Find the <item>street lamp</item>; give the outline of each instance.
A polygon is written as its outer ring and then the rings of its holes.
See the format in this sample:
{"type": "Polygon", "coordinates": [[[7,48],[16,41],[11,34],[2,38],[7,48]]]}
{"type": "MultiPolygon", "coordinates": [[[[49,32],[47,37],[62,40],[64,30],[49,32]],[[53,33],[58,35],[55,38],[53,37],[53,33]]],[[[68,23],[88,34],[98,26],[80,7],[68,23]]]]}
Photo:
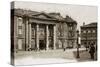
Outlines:
{"type": "Polygon", "coordinates": [[[77,32],[77,58],[80,58],[79,53],[79,45],[78,41],[79,35],[79,30],[75,31],[77,32]]]}

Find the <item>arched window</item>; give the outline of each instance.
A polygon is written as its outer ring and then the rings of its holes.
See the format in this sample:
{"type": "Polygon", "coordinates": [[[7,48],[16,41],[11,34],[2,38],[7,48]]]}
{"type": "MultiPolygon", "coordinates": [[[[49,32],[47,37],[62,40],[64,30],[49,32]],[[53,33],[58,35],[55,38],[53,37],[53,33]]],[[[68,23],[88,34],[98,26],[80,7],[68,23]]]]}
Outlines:
{"type": "Polygon", "coordinates": [[[73,30],[73,24],[69,24],[69,30],[73,30]]]}
{"type": "Polygon", "coordinates": [[[22,34],[23,30],[22,32],[23,28],[21,27],[23,27],[22,22],[23,24],[23,19],[20,17],[19,16],[17,20],[18,26],[18,34],[22,34]]]}
{"type": "Polygon", "coordinates": [[[19,17],[18,20],[18,26],[22,26],[22,23],[23,21],[21,17],[19,17]]]}

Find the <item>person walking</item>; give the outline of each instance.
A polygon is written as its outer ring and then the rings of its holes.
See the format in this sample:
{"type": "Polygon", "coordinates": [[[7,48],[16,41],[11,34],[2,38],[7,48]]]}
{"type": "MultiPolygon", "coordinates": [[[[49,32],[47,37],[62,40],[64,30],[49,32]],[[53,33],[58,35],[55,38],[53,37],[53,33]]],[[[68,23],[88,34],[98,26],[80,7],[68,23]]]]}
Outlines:
{"type": "Polygon", "coordinates": [[[89,54],[90,52],[91,59],[95,60],[94,59],[95,48],[93,44],[91,44],[90,47],[89,54]]]}

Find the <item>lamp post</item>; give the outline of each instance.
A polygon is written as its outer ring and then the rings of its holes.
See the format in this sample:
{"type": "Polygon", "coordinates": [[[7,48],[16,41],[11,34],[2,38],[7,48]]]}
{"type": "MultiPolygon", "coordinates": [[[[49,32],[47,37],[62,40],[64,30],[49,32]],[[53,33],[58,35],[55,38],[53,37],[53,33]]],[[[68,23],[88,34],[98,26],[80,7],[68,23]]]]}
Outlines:
{"type": "Polygon", "coordinates": [[[79,38],[78,40],[79,36],[79,30],[75,31],[77,32],[77,58],[80,58],[79,53],[79,42],[78,44],[79,38]]]}

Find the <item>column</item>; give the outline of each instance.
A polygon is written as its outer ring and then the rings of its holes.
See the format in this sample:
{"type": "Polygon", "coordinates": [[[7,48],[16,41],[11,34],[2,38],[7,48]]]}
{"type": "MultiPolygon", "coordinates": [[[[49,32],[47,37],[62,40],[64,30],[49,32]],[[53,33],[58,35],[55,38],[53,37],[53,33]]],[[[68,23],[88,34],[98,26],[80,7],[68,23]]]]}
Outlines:
{"type": "Polygon", "coordinates": [[[36,47],[38,51],[39,49],[39,32],[38,34],[39,30],[39,26],[40,25],[36,24],[36,47]]]}
{"type": "Polygon", "coordinates": [[[49,36],[48,25],[46,25],[46,50],[50,49],[49,48],[49,44],[48,37],[49,36]]]}
{"type": "Polygon", "coordinates": [[[25,50],[29,51],[28,50],[28,46],[29,48],[28,43],[28,20],[26,20],[26,24],[25,35],[25,39],[26,45],[25,50]]]}
{"type": "Polygon", "coordinates": [[[53,28],[53,48],[56,49],[56,25],[54,25],[53,28]]]}
{"type": "Polygon", "coordinates": [[[29,48],[31,48],[31,23],[29,23],[29,48]]]}

